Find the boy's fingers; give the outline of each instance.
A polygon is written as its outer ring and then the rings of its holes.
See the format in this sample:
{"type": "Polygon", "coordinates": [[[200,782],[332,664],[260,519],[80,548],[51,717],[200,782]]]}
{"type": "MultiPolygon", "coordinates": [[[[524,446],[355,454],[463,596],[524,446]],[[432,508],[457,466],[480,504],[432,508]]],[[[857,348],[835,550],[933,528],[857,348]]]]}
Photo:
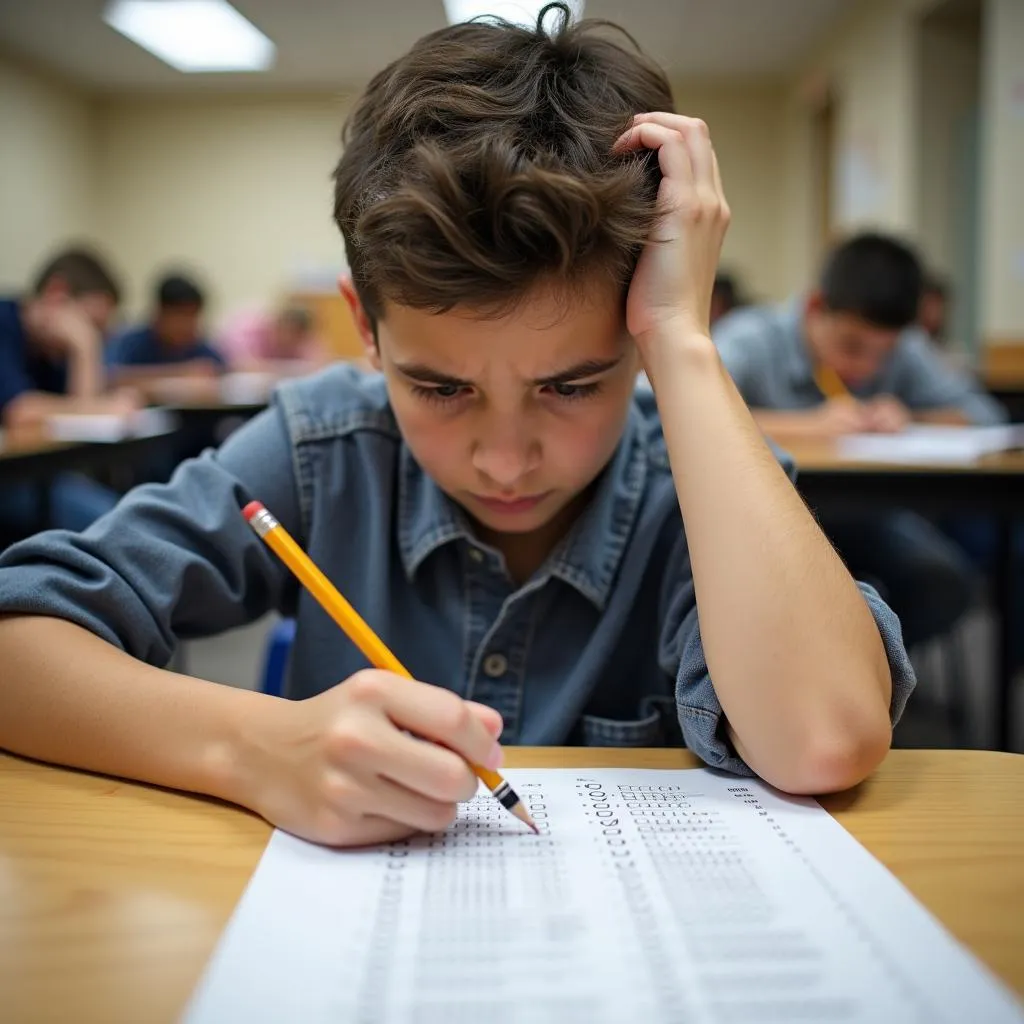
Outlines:
{"type": "Polygon", "coordinates": [[[666,112],[648,112],[635,116],[634,124],[655,124],[679,133],[686,142],[692,167],[695,183],[719,190],[720,183],[716,183],[715,170],[716,163],[707,125],[702,119],[666,112]]]}
{"type": "Polygon", "coordinates": [[[501,760],[501,752],[494,738],[464,700],[448,690],[427,684],[404,682],[389,689],[382,708],[395,725],[450,749],[466,760],[490,768],[497,767],[501,760]]]}
{"type": "Polygon", "coordinates": [[[360,722],[360,734],[355,743],[358,749],[346,764],[360,774],[369,773],[385,778],[425,798],[450,803],[471,799],[476,792],[479,783],[468,762],[464,757],[434,742],[403,733],[388,722],[372,721],[360,722]]]}
{"type": "Polygon", "coordinates": [[[489,706],[473,701],[466,701],[467,705],[472,713],[476,715],[492,737],[497,740],[501,735],[503,728],[503,719],[499,712],[489,706]]]}
{"type": "Polygon", "coordinates": [[[639,122],[621,136],[612,149],[617,153],[634,151],[643,148],[656,150],[663,175],[667,178],[682,182],[693,181],[693,170],[687,145],[679,131],[653,122],[639,122]]]}
{"type": "Polygon", "coordinates": [[[385,778],[378,778],[367,791],[372,797],[372,818],[379,818],[424,832],[442,831],[452,823],[457,815],[457,806],[455,802],[438,801],[409,790],[385,778]]]}

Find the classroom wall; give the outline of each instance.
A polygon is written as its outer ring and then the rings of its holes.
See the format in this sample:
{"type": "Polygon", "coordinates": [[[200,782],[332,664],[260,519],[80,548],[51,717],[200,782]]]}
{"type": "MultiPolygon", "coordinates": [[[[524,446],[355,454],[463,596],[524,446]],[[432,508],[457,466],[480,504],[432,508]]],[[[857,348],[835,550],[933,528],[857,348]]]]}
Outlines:
{"type": "Polygon", "coordinates": [[[309,284],[313,276],[332,278],[343,265],[343,245],[331,219],[331,171],[339,151],[338,137],[347,101],[335,95],[280,97],[133,98],[103,100],[98,109],[99,220],[105,239],[126,266],[130,285],[129,311],[139,313],[147,306],[154,277],[170,265],[190,268],[209,284],[212,318],[236,308],[272,300],[291,284],[309,284]]]}
{"type": "Polygon", "coordinates": [[[985,56],[982,86],[983,128],[982,161],[981,274],[981,332],[988,345],[1024,344],[1024,190],[1024,62],[1024,4],[1019,0],[986,0],[983,17],[983,49],[985,56]]]}
{"type": "Polygon", "coordinates": [[[786,296],[791,285],[780,253],[790,226],[786,208],[777,200],[784,188],[785,161],[784,108],[786,95],[784,82],[729,85],[682,81],[673,85],[677,111],[706,120],[716,149],[732,220],[723,248],[721,265],[737,273],[743,287],[756,299],[780,299],[786,296]]]}
{"type": "Polygon", "coordinates": [[[13,59],[0,55],[0,290],[21,289],[52,249],[72,237],[89,240],[95,235],[96,164],[95,109],[92,103],[74,90],[13,59]]]}
{"type": "Polygon", "coordinates": [[[820,259],[821,239],[811,212],[816,202],[811,125],[815,105],[826,90],[834,96],[836,109],[832,163],[831,220],[835,233],[842,234],[871,226],[916,235],[920,220],[916,198],[919,132],[918,21],[938,0],[863,0],[840,19],[826,38],[802,63],[790,82],[785,119],[784,173],[788,216],[794,228],[787,245],[785,266],[794,286],[812,279],[820,259]]]}

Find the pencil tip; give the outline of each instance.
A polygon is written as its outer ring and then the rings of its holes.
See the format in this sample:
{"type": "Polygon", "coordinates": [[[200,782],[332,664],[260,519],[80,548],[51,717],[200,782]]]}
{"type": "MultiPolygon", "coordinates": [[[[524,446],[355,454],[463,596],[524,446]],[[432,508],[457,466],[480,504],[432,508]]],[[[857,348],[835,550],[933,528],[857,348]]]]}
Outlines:
{"type": "Polygon", "coordinates": [[[539,830],[523,804],[520,800],[515,806],[511,808],[511,813],[517,817],[522,822],[533,831],[533,833],[539,835],[539,830]]]}

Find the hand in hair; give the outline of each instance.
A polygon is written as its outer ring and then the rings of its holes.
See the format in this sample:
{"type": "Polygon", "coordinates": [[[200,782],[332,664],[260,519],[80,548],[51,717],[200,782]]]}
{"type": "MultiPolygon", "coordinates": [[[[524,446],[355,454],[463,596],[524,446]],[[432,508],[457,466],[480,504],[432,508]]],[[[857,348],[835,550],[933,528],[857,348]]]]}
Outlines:
{"type": "Polygon", "coordinates": [[[701,120],[664,112],[637,114],[631,127],[614,144],[616,153],[647,149],[657,151],[662,177],[658,193],[659,216],[649,240],[642,253],[630,285],[627,302],[627,327],[641,347],[659,336],[686,337],[694,335],[708,336],[711,298],[721,247],[730,218],[717,163],[706,124],[701,120]]]}

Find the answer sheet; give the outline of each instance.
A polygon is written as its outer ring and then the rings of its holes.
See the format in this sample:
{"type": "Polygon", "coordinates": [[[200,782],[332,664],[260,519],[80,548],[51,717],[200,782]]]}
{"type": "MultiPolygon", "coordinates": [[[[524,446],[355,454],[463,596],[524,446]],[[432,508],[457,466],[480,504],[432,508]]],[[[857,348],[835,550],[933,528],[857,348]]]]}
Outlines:
{"type": "Polygon", "coordinates": [[[247,1022],[471,1024],[524,1024],[829,1022],[987,1022],[1023,1022],[1024,1013],[1009,992],[945,932],[905,889],[813,800],[783,797],[763,784],[705,770],[545,769],[505,773],[542,829],[539,837],[528,832],[485,792],[461,808],[458,820],[446,833],[349,853],[318,847],[275,832],[185,1014],[188,1024],[247,1022]]]}
{"type": "Polygon", "coordinates": [[[896,434],[854,434],[838,439],[837,450],[845,457],[862,461],[922,465],[946,464],[967,465],[975,463],[984,456],[1024,447],[1024,428],[1019,425],[1008,425],[984,427],[963,427],[915,424],[896,434]]]}

